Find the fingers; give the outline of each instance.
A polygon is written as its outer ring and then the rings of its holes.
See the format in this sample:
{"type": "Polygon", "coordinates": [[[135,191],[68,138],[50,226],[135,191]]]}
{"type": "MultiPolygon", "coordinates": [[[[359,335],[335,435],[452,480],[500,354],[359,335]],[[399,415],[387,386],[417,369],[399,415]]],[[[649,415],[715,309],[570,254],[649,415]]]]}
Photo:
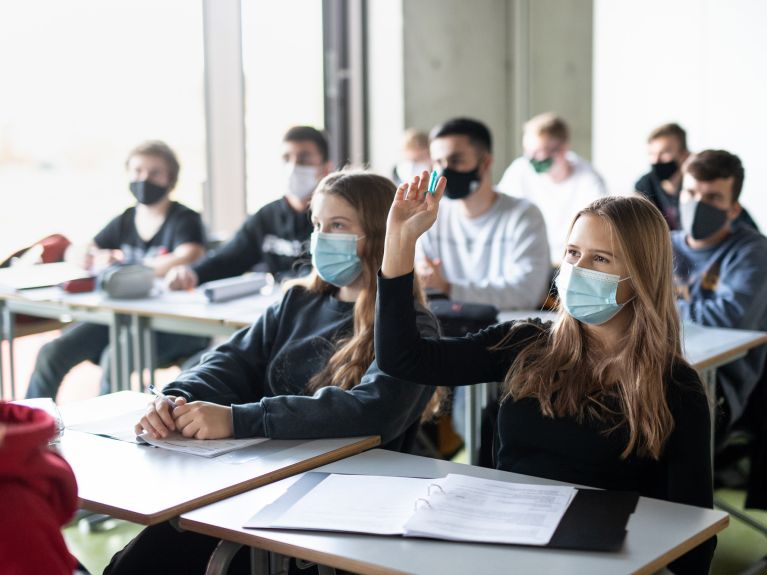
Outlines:
{"type": "Polygon", "coordinates": [[[395,193],[395,202],[404,200],[406,196],[409,185],[407,182],[403,182],[397,189],[395,193]]]}
{"type": "MultiPolygon", "coordinates": [[[[173,415],[167,402],[162,398],[157,398],[154,402],[154,407],[162,422],[168,430],[172,431],[176,428],[173,415]]],[[[166,396],[174,401],[176,398],[172,396],[166,396]]]]}
{"type": "Polygon", "coordinates": [[[442,197],[446,188],[447,183],[447,179],[442,175],[438,180],[433,194],[430,193],[426,195],[426,202],[429,207],[435,206],[438,204],[442,197]]]}

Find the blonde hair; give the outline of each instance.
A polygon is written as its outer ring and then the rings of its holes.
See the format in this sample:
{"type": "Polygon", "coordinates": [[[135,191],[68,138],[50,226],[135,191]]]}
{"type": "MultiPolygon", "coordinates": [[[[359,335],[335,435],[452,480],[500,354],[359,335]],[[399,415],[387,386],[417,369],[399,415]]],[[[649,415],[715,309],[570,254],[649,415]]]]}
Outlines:
{"type": "Polygon", "coordinates": [[[538,115],[528,120],[524,125],[524,132],[541,136],[545,136],[563,143],[569,142],[570,135],[570,131],[568,126],[564,119],[551,112],[538,115]]]}
{"type": "MultiPolygon", "coordinates": [[[[666,398],[666,384],[675,363],[685,363],[681,351],[679,322],[673,295],[672,278],[672,250],[666,223],[657,208],[643,197],[606,197],[595,201],[576,215],[570,229],[577,219],[587,214],[601,218],[609,224],[613,237],[621,247],[636,296],[623,308],[633,315],[617,355],[597,356],[594,342],[588,337],[581,324],[560,307],[558,318],[549,331],[541,327],[531,343],[518,354],[505,378],[504,399],[537,398],[544,415],[550,417],[572,416],[582,423],[587,417],[613,423],[607,434],[627,425],[628,442],[620,457],[625,458],[632,453],[659,459],[665,443],[673,429],[674,423],[666,398]],[[615,380],[609,379],[610,374],[617,374],[615,380]]],[[[494,348],[503,349],[508,347],[505,340],[494,348]]]]}
{"type": "MultiPolygon", "coordinates": [[[[396,187],[389,179],[371,173],[350,170],[331,173],[320,182],[313,194],[313,200],[323,194],[332,195],[341,198],[354,208],[359,217],[365,238],[361,253],[363,286],[354,306],[354,327],[352,335],[337,341],[335,351],[322,370],[314,375],[307,384],[307,391],[312,393],[325,386],[335,386],[348,390],[359,384],[363,375],[374,359],[374,325],[378,270],[382,264],[387,215],[394,198],[396,187]]],[[[326,282],[317,274],[315,269],[308,276],[288,282],[288,287],[297,285],[316,293],[335,293],[338,288],[326,282]]],[[[437,413],[443,392],[439,390],[434,396],[424,412],[424,419],[437,413]]],[[[416,279],[413,294],[418,303],[424,304],[425,298],[416,279]]]]}

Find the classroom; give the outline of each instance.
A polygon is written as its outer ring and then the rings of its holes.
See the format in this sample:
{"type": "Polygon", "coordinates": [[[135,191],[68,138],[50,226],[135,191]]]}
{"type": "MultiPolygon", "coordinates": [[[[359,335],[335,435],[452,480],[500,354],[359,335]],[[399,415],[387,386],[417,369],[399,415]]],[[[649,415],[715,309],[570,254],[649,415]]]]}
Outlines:
{"type": "Polygon", "coordinates": [[[767,2],[742,0],[0,0],[0,392],[0,574],[411,574],[514,573],[767,575],[767,194],[767,169],[761,143],[767,123],[765,74],[767,2]]]}

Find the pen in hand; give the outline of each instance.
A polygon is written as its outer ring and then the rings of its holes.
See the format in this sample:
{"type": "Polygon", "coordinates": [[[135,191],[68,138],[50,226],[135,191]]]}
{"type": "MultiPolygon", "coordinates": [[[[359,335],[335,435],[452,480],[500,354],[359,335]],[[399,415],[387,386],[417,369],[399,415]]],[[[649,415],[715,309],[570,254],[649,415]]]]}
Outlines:
{"type": "Polygon", "coordinates": [[[165,395],[152,384],[149,384],[148,390],[157,397],[165,400],[169,407],[170,412],[173,412],[176,406],[175,402],[169,397],[165,395]]]}

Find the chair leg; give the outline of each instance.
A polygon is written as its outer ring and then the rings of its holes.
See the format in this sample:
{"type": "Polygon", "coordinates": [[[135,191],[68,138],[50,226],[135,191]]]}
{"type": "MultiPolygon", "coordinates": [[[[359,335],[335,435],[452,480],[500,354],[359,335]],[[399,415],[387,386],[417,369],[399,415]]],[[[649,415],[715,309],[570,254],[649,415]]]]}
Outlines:
{"type": "Polygon", "coordinates": [[[762,575],[767,572],[767,556],[765,556],[755,564],[749,567],[745,570],[740,572],[738,575],[762,575]]]}
{"type": "Polygon", "coordinates": [[[767,525],[755,519],[743,511],[719,499],[715,499],[714,505],[720,509],[725,511],[764,535],[767,536],[767,525]]]}

